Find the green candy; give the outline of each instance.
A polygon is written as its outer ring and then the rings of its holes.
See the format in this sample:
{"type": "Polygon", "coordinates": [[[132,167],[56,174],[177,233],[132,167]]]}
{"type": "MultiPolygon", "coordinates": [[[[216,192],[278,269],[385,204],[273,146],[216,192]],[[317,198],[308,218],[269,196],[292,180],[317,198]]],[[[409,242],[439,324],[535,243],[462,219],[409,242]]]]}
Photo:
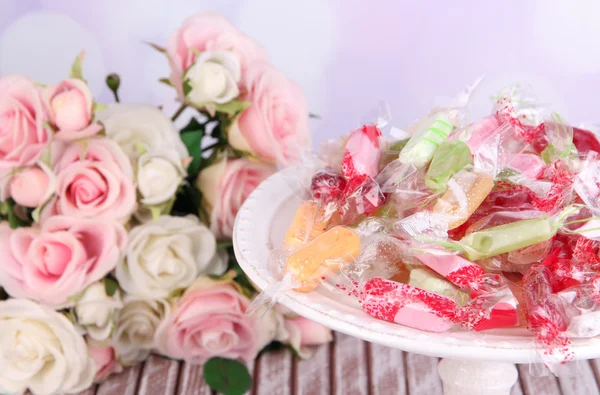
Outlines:
{"type": "Polygon", "coordinates": [[[407,164],[411,164],[418,168],[426,166],[432,158],[435,151],[441,143],[445,141],[454,128],[449,117],[444,113],[440,113],[434,117],[431,123],[426,127],[416,132],[410,139],[400,153],[399,158],[402,163],[407,164]]]}
{"type": "Polygon", "coordinates": [[[473,163],[471,152],[467,144],[461,141],[445,141],[439,145],[435,152],[432,160],[426,175],[426,184],[433,192],[440,193],[446,190],[448,181],[453,177],[453,175],[468,165],[473,163]]]}
{"type": "Polygon", "coordinates": [[[469,260],[473,261],[487,258],[523,248],[551,239],[557,233],[557,222],[556,218],[543,215],[537,218],[519,221],[471,233],[460,240],[459,244],[469,260]]]}

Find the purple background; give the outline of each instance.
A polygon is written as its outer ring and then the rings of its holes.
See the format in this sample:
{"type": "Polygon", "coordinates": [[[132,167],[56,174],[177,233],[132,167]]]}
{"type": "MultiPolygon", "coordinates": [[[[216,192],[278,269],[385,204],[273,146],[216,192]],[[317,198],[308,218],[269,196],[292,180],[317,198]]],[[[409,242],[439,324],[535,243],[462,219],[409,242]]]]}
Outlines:
{"type": "Polygon", "coordinates": [[[164,106],[169,115],[174,109],[173,92],[155,81],[169,73],[166,59],[143,44],[145,40],[165,44],[168,36],[186,17],[200,11],[220,11],[242,30],[261,42],[269,51],[274,63],[302,86],[308,98],[310,110],[321,115],[323,119],[310,121],[317,141],[345,133],[380,99],[391,105],[394,125],[400,128],[425,113],[436,97],[451,96],[483,73],[487,76],[472,104],[473,116],[485,115],[490,109],[489,97],[505,84],[516,82],[529,84],[543,101],[574,123],[600,122],[600,101],[597,96],[600,83],[600,2],[595,0],[571,2],[556,0],[490,2],[473,0],[450,3],[444,1],[274,0],[115,0],[93,1],[67,0],[1,0],[0,5],[0,74],[22,72],[48,84],[65,77],[73,58],[80,49],[87,49],[84,73],[99,100],[110,101],[110,94],[102,83],[107,72],[119,72],[123,81],[121,93],[123,101],[138,102],[150,101],[164,106]]]}

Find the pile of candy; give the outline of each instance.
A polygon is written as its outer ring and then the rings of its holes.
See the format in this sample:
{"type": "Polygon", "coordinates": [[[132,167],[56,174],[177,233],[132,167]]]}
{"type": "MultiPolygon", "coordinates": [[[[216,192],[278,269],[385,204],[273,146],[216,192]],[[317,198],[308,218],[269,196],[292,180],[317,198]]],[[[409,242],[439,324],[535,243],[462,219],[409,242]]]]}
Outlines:
{"type": "Polygon", "coordinates": [[[279,287],[307,293],[322,284],[335,287],[357,298],[364,311],[374,317],[426,331],[442,332],[459,325],[474,332],[522,325],[533,332],[547,354],[559,354],[569,359],[569,338],[600,335],[600,158],[600,144],[591,131],[570,126],[557,115],[541,107],[518,87],[503,90],[496,100],[491,116],[469,123],[466,106],[473,88],[466,89],[451,106],[436,108],[409,128],[410,138],[394,141],[383,137],[378,125],[365,125],[341,140],[324,146],[319,157],[325,162],[306,186],[309,197],[299,206],[282,246],[272,253],[271,264],[283,279],[279,287]],[[335,146],[344,148],[336,154],[335,146]]]}

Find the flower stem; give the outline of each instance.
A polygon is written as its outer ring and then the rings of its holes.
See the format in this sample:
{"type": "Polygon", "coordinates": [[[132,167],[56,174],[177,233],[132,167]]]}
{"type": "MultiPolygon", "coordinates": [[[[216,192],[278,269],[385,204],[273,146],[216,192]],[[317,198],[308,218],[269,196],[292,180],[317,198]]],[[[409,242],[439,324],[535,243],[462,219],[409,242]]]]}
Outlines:
{"type": "Polygon", "coordinates": [[[171,118],[172,121],[175,121],[187,107],[187,105],[188,104],[182,103],[175,113],[173,115],[171,118]]]}

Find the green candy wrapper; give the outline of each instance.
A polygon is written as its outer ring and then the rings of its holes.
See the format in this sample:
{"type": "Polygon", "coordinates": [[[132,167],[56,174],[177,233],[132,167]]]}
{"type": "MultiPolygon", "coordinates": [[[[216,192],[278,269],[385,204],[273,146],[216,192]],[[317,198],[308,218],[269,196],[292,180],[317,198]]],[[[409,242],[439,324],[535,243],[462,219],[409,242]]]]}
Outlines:
{"type": "Polygon", "coordinates": [[[461,141],[445,141],[439,145],[435,152],[432,160],[426,175],[426,184],[433,192],[440,193],[444,192],[447,188],[448,181],[459,171],[466,166],[473,163],[472,154],[467,144],[461,141]]]}
{"type": "Polygon", "coordinates": [[[472,233],[462,238],[457,244],[461,248],[469,260],[474,261],[487,258],[523,248],[551,239],[562,225],[567,217],[578,212],[579,208],[571,206],[566,208],[560,213],[554,216],[550,217],[544,214],[537,218],[518,221],[511,223],[490,228],[472,233]]]}
{"type": "Polygon", "coordinates": [[[402,163],[407,164],[411,164],[418,168],[422,168],[429,163],[433,156],[435,151],[441,143],[445,141],[454,128],[451,120],[446,113],[442,112],[434,116],[428,125],[415,133],[410,139],[400,153],[399,158],[402,163]]]}

